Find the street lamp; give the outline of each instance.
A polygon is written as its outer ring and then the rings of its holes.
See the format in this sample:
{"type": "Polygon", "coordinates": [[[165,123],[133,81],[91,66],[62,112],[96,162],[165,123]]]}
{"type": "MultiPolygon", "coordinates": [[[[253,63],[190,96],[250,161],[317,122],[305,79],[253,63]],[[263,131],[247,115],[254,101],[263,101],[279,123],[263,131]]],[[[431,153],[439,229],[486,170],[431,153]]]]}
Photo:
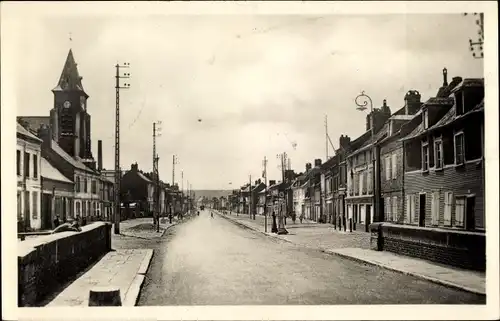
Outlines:
{"type": "MultiPolygon", "coordinates": [[[[370,126],[371,139],[372,151],[372,179],[373,201],[373,208],[374,214],[378,212],[377,209],[377,200],[375,172],[375,147],[373,119],[374,118],[373,107],[373,103],[371,98],[363,91],[355,98],[355,102],[357,106],[357,110],[361,111],[365,111],[369,104],[370,126]]],[[[365,218],[366,223],[365,231],[368,231],[370,213],[365,213],[366,217],[365,218]]],[[[351,217],[350,219],[351,229],[353,223],[351,217]]],[[[378,217],[375,214],[374,217],[378,217]]]]}

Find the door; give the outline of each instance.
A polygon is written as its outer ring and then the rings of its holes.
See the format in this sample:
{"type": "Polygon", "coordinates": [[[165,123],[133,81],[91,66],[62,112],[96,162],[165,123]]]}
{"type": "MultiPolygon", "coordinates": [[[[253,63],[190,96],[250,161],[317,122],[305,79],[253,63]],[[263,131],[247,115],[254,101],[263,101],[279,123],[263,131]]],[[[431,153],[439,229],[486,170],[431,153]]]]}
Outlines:
{"type": "Polygon", "coordinates": [[[365,206],[366,210],[366,231],[368,231],[368,227],[370,223],[371,225],[372,218],[371,205],[366,204],[368,205],[365,206]]]}
{"type": "Polygon", "coordinates": [[[52,223],[51,216],[52,218],[51,212],[52,204],[52,196],[49,194],[42,194],[41,209],[42,225],[42,229],[52,229],[52,223]]]}
{"type": "Polygon", "coordinates": [[[469,230],[474,230],[475,228],[475,196],[471,196],[473,197],[467,197],[466,200],[466,229],[469,230]]]}
{"type": "Polygon", "coordinates": [[[420,227],[424,227],[425,225],[425,218],[426,200],[426,195],[424,194],[420,194],[419,205],[419,225],[420,227]]]}

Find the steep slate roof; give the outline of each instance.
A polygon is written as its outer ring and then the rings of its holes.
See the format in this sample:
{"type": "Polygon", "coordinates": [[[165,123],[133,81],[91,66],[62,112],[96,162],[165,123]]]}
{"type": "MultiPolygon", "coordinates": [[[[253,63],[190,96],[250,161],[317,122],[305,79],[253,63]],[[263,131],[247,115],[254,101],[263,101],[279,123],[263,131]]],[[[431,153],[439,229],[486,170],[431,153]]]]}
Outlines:
{"type": "Polygon", "coordinates": [[[25,137],[38,142],[41,143],[44,141],[42,140],[30,132],[21,125],[18,122],[17,124],[17,129],[16,127],[17,134],[19,134],[25,137]]]}
{"type": "Polygon", "coordinates": [[[152,183],[152,181],[142,173],[138,171],[137,172],[138,176],[142,179],[150,183],[152,183]]]}
{"type": "Polygon", "coordinates": [[[70,49],[67,56],[60,78],[57,85],[52,91],[76,90],[84,92],[83,86],[81,81],[82,79],[78,71],[76,63],[71,49],[70,49]]]}
{"type": "Polygon", "coordinates": [[[54,167],[44,158],[42,156],[41,161],[41,176],[48,179],[67,183],[73,183],[72,181],[67,178],[54,167]]]}
{"type": "Polygon", "coordinates": [[[21,116],[17,117],[17,122],[25,122],[29,125],[29,129],[35,131],[36,131],[40,128],[42,124],[47,125],[45,126],[50,127],[50,117],[48,116],[21,116]]]}
{"type": "Polygon", "coordinates": [[[93,172],[91,173],[95,172],[89,168],[83,164],[84,163],[80,161],[75,159],[68,154],[53,140],[51,140],[51,149],[74,167],[88,172],[93,172]]]}

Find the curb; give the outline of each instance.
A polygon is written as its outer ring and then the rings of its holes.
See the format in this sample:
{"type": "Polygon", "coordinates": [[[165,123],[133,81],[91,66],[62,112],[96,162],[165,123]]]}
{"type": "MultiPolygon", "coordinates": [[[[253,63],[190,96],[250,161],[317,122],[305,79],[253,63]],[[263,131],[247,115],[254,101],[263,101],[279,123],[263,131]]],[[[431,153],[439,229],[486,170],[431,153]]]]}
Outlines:
{"type": "Polygon", "coordinates": [[[418,273],[399,269],[394,268],[387,265],[367,260],[341,253],[330,250],[325,249],[321,249],[321,253],[322,252],[329,254],[334,255],[357,262],[379,267],[395,272],[401,273],[401,274],[413,276],[420,279],[426,280],[433,283],[445,286],[451,288],[460,290],[484,296],[487,294],[479,290],[474,289],[443,280],[438,279],[428,276],[423,275],[418,273]]]}
{"type": "MultiPolygon", "coordinates": [[[[129,234],[126,232],[122,233],[119,234],[119,235],[127,237],[131,237],[141,239],[147,240],[151,240],[152,238],[143,237],[129,234]]],[[[172,227],[180,223],[176,222],[174,223],[163,229],[163,230],[160,235],[157,235],[159,236],[154,238],[159,238],[163,237],[167,230],[172,227]]]]}
{"type": "Polygon", "coordinates": [[[148,248],[144,258],[142,261],[138,271],[127,292],[125,298],[123,302],[123,306],[136,306],[145,278],[145,275],[148,269],[153,256],[154,251],[148,248]]]}
{"type": "Polygon", "coordinates": [[[250,230],[258,232],[267,236],[278,240],[296,245],[300,245],[291,241],[280,237],[269,232],[265,232],[250,226],[244,224],[240,222],[234,220],[228,217],[218,213],[215,214],[217,214],[221,217],[222,217],[231,222],[234,224],[238,225],[250,230]]]}
{"type": "MultiPolygon", "coordinates": [[[[316,249],[321,252],[332,255],[334,255],[360,263],[376,266],[392,271],[407,275],[413,276],[420,279],[426,280],[433,283],[475,294],[484,296],[487,294],[479,290],[474,289],[443,280],[438,279],[428,276],[423,275],[418,273],[397,269],[387,265],[375,262],[369,260],[365,260],[357,257],[350,256],[346,254],[322,248],[317,248],[315,247],[303,246],[310,249],[316,249]]],[[[219,215],[236,224],[252,230],[257,231],[263,234],[271,237],[277,239],[300,246],[302,245],[269,233],[263,232],[254,228],[241,223],[219,214],[219,215]]]]}

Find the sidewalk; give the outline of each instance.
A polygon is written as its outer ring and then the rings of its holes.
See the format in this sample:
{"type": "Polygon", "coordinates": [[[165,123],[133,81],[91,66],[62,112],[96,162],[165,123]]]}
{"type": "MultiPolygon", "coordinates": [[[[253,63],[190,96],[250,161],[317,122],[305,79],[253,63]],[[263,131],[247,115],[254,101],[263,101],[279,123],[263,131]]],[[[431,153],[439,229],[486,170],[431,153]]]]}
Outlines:
{"type": "MultiPolygon", "coordinates": [[[[147,239],[152,239],[161,238],[169,227],[176,225],[179,221],[175,217],[170,225],[168,218],[163,221],[163,217],[160,221],[160,228],[158,233],[156,230],[156,228],[153,224],[153,219],[150,217],[147,218],[141,218],[131,219],[120,222],[120,234],[124,236],[134,237],[138,238],[147,239]]],[[[114,223],[112,228],[114,230],[114,223]]]]}
{"type": "Polygon", "coordinates": [[[95,287],[116,287],[120,289],[122,306],[135,306],[144,278],[153,254],[153,250],[119,250],[109,252],[94,266],[65,289],[46,306],[50,307],[71,306],[88,307],[89,291],[95,287]]]}
{"type": "MultiPolygon", "coordinates": [[[[268,222],[268,233],[264,233],[264,217],[256,215],[256,220],[250,219],[248,214],[234,215],[236,214],[224,215],[219,213],[219,215],[235,223],[283,241],[319,250],[323,252],[344,257],[364,263],[379,266],[394,271],[410,275],[439,284],[482,295],[486,295],[485,273],[460,269],[453,267],[441,265],[425,260],[398,255],[387,251],[375,251],[370,249],[370,234],[361,231],[345,232],[336,230],[329,224],[306,223],[301,225],[291,223],[285,226],[290,234],[284,235],[278,235],[270,232],[270,227],[272,222],[268,222]]],[[[272,221],[272,218],[267,220],[272,221]]]]}

